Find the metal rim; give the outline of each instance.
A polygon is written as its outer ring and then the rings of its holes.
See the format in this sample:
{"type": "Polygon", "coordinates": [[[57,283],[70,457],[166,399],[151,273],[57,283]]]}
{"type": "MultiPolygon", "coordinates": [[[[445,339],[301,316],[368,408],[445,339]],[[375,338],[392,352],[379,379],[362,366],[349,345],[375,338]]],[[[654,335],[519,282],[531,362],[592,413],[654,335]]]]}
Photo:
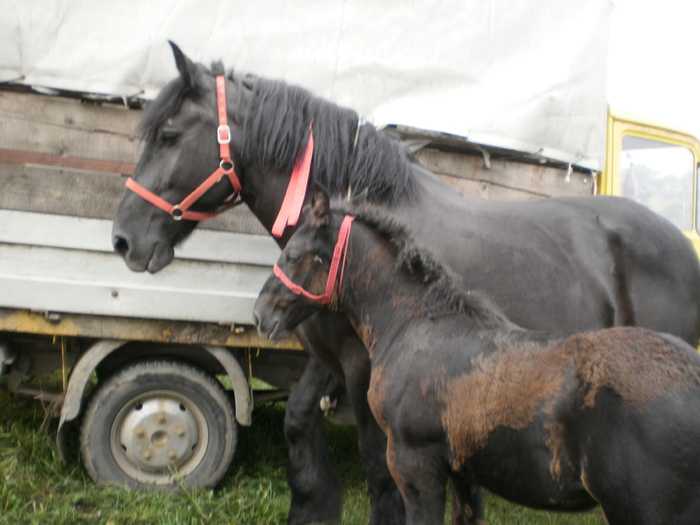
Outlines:
{"type": "Polygon", "coordinates": [[[119,412],[115,418],[110,433],[110,446],[114,459],[125,474],[137,481],[146,484],[164,485],[172,483],[176,479],[188,475],[200,464],[206,451],[209,439],[208,426],[204,415],[197,405],[188,398],[176,392],[164,390],[146,392],[131,399],[119,412]]]}

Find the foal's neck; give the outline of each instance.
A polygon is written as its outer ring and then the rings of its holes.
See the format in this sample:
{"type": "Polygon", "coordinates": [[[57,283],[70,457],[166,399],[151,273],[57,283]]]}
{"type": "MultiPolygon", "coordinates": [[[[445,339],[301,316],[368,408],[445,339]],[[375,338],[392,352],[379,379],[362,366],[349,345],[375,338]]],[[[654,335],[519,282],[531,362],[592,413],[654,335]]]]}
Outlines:
{"type": "Polygon", "coordinates": [[[341,287],[340,307],[352,324],[372,356],[378,343],[394,341],[403,335],[408,335],[407,325],[416,325],[426,318],[426,306],[425,295],[428,290],[428,285],[421,284],[397,266],[397,258],[393,248],[387,242],[361,223],[354,221],[343,280],[341,287]]]}

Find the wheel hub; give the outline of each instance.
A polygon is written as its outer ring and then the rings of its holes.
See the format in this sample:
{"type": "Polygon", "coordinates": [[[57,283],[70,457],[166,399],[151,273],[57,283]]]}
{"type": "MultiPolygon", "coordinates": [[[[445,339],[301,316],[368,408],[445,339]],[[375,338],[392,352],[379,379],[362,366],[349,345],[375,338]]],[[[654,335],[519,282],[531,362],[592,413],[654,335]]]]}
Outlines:
{"type": "Polygon", "coordinates": [[[198,408],[177,394],[170,392],[151,392],[135,398],[121,410],[116,419],[112,431],[112,448],[116,461],[125,473],[141,482],[148,483],[162,484],[171,482],[172,478],[185,475],[193,470],[201,460],[206,449],[207,429],[205,420],[198,408]]]}

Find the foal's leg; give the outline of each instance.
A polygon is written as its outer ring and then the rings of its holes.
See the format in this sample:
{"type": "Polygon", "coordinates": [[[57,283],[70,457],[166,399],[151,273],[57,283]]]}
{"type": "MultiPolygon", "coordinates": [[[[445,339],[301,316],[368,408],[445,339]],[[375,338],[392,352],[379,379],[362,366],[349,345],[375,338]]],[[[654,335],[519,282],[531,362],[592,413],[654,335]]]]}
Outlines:
{"type": "Polygon", "coordinates": [[[450,476],[452,489],[451,493],[452,521],[452,525],[486,525],[484,504],[483,499],[483,489],[458,474],[453,474],[450,476]]]}
{"type": "Polygon", "coordinates": [[[289,462],[287,476],[291,494],[291,504],[289,514],[289,525],[333,523],[340,522],[342,505],[342,490],[340,481],[334,469],[322,427],[323,413],[319,405],[320,400],[325,394],[335,398],[342,386],[329,372],[327,368],[311,358],[303,374],[289,397],[284,422],[285,437],[287,442],[289,462]]]}
{"type": "Polygon", "coordinates": [[[441,466],[436,465],[432,460],[437,456],[431,453],[429,449],[419,451],[415,448],[395,443],[390,435],[387,448],[387,459],[390,466],[392,475],[398,486],[404,499],[407,525],[427,525],[442,524],[444,520],[446,497],[447,474],[441,466]]]}
{"type": "Polygon", "coordinates": [[[405,521],[403,499],[392,477],[386,462],[387,438],[373,417],[367,398],[370,375],[370,363],[367,352],[358,339],[354,341],[346,341],[344,351],[344,368],[348,392],[350,396],[358,428],[358,446],[367,484],[371,505],[370,525],[402,525],[405,521]]]}

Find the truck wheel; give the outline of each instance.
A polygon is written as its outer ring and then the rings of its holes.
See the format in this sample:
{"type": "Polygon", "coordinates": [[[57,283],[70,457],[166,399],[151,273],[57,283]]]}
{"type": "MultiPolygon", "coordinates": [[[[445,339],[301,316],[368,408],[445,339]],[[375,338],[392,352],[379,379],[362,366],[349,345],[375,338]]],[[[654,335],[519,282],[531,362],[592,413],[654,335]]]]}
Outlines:
{"type": "Polygon", "coordinates": [[[237,432],[234,409],[227,393],[216,379],[202,370],[181,362],[157,360],[128,365],[97,386],[84,415],[80,436],[82,460],[91,479],[100,484],[112,482],[136,488],[167,488],[180,483],[193,487],[213,487],[224,477],[236,450],[237,432]]]}

